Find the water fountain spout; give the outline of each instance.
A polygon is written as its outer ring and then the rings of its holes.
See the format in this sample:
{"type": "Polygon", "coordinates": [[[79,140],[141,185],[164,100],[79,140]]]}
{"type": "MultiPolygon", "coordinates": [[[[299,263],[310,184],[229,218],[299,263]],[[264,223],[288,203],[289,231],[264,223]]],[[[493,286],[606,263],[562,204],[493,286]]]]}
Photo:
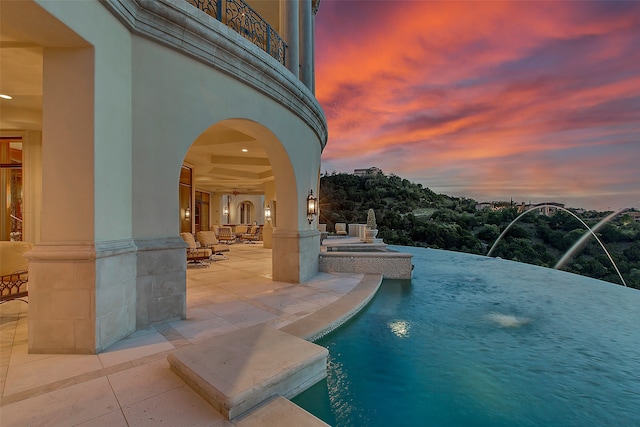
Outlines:
{"type": "Polygon", "coordinates": [[[576,219],[588,230],[569,250],[555,265],[553,269],[559,269],[563,267],[568,259],[574,254],[590,236],[593,236],[602,248],[616,271],[622,283],[625,287],[627,286],[617,266],[611,256],[602,242],[595,233],[599,229],[610,220],[619,214],[627,210],[627,208],[620,210],[609,215],[602,220],[592,229],[580,218],[573,212],[565,208],[555,205],[544,204],[536,206],[527,210],[514,219],[499,236],[494,243],[487,254],[490,257],[499,242],[509,230],[519,219],[528,213],[542,208],[549,207],[559,209],[570,214],[576,219]]]}

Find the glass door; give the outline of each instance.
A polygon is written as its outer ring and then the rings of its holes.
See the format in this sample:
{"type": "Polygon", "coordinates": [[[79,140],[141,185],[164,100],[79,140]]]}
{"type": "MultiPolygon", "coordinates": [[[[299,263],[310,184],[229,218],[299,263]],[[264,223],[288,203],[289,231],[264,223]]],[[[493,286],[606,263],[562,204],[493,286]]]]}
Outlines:
{"type": "Polygon", "coordinates": [[[23,180],[22,157],[22,142],[21,138],[11,137],[2,137],[0,140],[0,240],[8,240],[21,241],[23,233],[23,180]]]}

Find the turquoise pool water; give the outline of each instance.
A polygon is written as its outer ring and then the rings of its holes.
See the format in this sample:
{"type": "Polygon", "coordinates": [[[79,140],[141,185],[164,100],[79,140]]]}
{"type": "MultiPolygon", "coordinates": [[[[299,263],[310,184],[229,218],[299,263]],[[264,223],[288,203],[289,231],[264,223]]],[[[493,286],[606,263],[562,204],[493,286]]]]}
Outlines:
{"type": "Polygon", "coordinates": [[[317,342],[330,350],[328,378],[295,398],[294,402],[333,426],[640,426],[640,291],[563,272],[503,260],[437,250],[401,247],[396,249],[414,254],[414,278],[411,282],[385,280],[373,301],[347,324],[317,342]]]}

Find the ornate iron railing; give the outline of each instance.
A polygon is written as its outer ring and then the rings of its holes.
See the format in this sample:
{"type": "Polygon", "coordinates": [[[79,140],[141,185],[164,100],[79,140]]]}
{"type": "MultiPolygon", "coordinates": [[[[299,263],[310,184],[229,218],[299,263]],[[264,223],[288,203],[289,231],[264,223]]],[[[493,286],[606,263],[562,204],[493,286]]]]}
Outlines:
{"type": "Polygon", "coordinates": [[[274,29],[254,10],[242,0],[184,0],[213,17],[234,30],[248,40],[262,49],[284,65],[285,61],[286,45],[284,41],[274,29]]]}

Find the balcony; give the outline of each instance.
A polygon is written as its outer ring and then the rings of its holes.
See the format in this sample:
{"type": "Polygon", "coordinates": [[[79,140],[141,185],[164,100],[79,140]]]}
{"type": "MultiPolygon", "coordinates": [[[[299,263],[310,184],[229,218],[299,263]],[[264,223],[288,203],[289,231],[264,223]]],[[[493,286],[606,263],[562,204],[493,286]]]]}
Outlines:
{"type": "Polygon", "coordinates": [[[263,50],[284,65],[285,59],[286,44],[276,31],[253,9],[242,0],[184,0],[226,25],[263,50]]]}

